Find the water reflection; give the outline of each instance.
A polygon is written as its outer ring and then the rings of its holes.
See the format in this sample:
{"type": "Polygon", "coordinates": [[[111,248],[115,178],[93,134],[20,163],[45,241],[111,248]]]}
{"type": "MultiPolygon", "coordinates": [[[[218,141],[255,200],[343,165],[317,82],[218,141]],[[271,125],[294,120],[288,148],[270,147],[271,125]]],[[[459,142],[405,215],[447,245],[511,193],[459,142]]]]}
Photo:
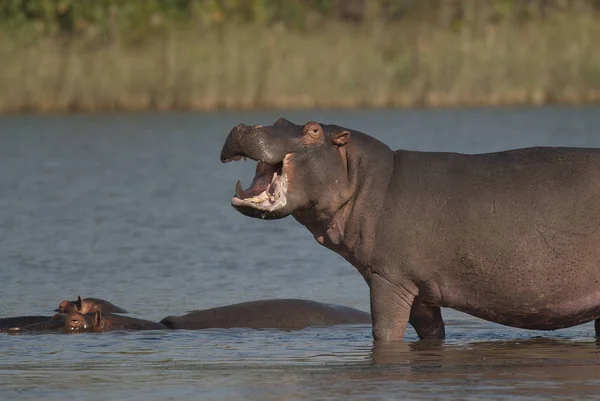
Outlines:
{"type": "Polygon", "coordinates": [[[407,365],[417,369],[423,366],[435,366],[441,368],[463,368],[520,366],[540,366],[558,364],[564,365],[575,364],[596,364],[600,363],[599,355],[600,351],[600,341],[592,339],[586,342],[542,337],[538,338],[491,341],[478,341],[447,345],[443,341],[435,340],[428,340],[412,342],[404,342],[374,343],[370,355],[372,363],[376,365],[407,365]]]}

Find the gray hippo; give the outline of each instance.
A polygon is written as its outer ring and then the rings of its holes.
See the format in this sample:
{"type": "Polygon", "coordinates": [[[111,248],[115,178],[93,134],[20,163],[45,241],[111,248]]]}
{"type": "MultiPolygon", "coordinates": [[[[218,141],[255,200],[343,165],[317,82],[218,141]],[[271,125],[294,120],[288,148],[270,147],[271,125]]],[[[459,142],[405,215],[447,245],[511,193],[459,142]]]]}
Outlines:
{"type": "Polygon", "coordinates": [[[339,126],[309,122],[300,126],[281,118],[271,126],[241,124],[233,128],[225,141],[220,158],[223,163],[247,157],[259,162],[251,187],[244,190],[238,181],[231,203],[240,213],[253,218],[278,219],[291,215],[312,233],[317,242],[341,255],[359,271],[370,288],[370,301],[374,341],[402,340],[407,324],[411,324],[421,339],[444,339],[445,333],[440,307],[452,308],[486,320],[517,328],[547,330],[565,328],[595,320],[596,337],[600,334],[600,273],[600,149],[537,147],[481,154],[392,150],[385,144],[361,132],[339,126]]]}
{"type": "Polygon", "coordinates": [[[82,299],[79,295],[76,301],[72,301],[64,300],[59,304],[59,308],[54,311],[61,313],[68,313],[73,310],[77,311],[80,313],[85,314],[98,311],[109,313],[127,313],[127,311],[105,300],[94,298],[88,298],[82,299]]]}
{"type": "Polygon", "coordinates": [[[286,330],[297,330],[312,326],[328,326],[344,324],[371,324],[370,314],[359,310],[343,306],[298,299],[271,299],[245,302],[202,310],[192,312],[179,317],[169,316],[159,322],[171,329],[180,329],[195,330],[211,328],[250,328],[255,329],[270,328],[286,330]]]}

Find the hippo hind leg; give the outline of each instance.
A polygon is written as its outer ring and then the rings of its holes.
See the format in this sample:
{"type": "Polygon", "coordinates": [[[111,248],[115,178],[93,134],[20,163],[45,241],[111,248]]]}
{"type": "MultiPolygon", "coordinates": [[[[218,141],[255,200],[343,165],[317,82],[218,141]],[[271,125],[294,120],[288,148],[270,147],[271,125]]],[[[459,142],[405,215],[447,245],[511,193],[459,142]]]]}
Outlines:
{"type": "Polygon", "coordinates": [[[419,297],[416,297],[412,305],[410,315],[409,322],[413,327],[418,335],[419,339],[434,339],[441,340],[445,339],[445,327],[440,308],[423,304],[419,299],[419,297]]]}
{"type": "Polygon", "coordinates": [[[595,337],[598,339],[600,339],[600,318],[596,319],[595,320],[594,326],[595,328],[595,337]]]}

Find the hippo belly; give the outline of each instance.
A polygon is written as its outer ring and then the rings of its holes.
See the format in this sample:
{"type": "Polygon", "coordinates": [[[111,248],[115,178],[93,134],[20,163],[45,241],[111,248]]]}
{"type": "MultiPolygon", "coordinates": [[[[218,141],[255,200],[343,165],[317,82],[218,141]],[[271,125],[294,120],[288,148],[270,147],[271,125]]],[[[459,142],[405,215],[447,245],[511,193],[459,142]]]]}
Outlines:
{"type": "MultiPolygon", "coordinates": [[[[490,321],[518,328],[541,330],[555,330],[589,322],[600,316],[600,254],[593,243],[600,240],[595,234],[577,241],[566,241],[566,237],[559,238],[560,234],[554,234],[552,250],[542,237],[536,234],[528,240],[523,239],[521,244],[530,251],[516,256],[514,250],[511,259],[517,263],[498,264],[492,267],[478,265],[473,258],[469,262],[464,256],[456,269],[446,271],[448,278],[439,280],[442,284],[438,287],[444,301],[437,300],[438,306],[447,306],[490,321]],[[563,241],[563,246],[557,243],[563,241]]],[[[507,249],[499,251],[490,245],[487,249],[497,260],[503,254],[509,254],[507,249]]]]}
{"type": "Polygon", "coordinates": [[[584,298],[563,299],[560,303],[542,302],[538,303],[518,304],[511,303],[508,299],[504,302],[505,308],[498,307],[500,299],[497,299],[493,302],[481,302],[476,305],[466,302],[448,303],[448,307],[496,323],[518,328],[537,330],[556,330],[590,322],[600,316],[600,292],[595,293],[584,298]]]}

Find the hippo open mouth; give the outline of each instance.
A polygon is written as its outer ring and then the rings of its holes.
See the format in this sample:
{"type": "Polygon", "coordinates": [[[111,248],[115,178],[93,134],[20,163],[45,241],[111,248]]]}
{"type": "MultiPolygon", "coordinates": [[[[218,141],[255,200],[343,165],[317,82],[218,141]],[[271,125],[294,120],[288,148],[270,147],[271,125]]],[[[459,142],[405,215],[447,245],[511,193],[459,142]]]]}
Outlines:
{"type": "Polygon", "coordinates": [[[274,219],[281,218],[288,214],[286,205],[290,203],[288,193],[289,173],[293,171],[292,160],[293,154],[299,148],[298,132],[301,128],[285,120],[280,120],[273,126],[264,127],[258,124],[251,126],[240,124],[233,128],[227,138],[222,150],[220,158],[223,163],[250,159],[258,162],[255,176],[250,187],[244,190],[239,180],[235,188],[235,193],[231,203],[234,208],[243,214],[252,217],[266,219],[274,219]]]}
{"type": "MultiPolygon", "coordinates": [[[[235,189],[235,194],[232,199],[232,205],[237,208],[250,208],[266,212],[271,212],[284,207],[287,202],[286,197],[288,182],[287,177],[284,172],[284,168],[285,158],[280,162],[272,164],[263,161],[259,161],[256,167],[256,171],[255,176],[250,186],[244,190],[239,180],[237,181],[235,189]]],[[[235,161],[248,158],[245,156],[238,155],[224,161],[226,162],[235,161]]]]}

